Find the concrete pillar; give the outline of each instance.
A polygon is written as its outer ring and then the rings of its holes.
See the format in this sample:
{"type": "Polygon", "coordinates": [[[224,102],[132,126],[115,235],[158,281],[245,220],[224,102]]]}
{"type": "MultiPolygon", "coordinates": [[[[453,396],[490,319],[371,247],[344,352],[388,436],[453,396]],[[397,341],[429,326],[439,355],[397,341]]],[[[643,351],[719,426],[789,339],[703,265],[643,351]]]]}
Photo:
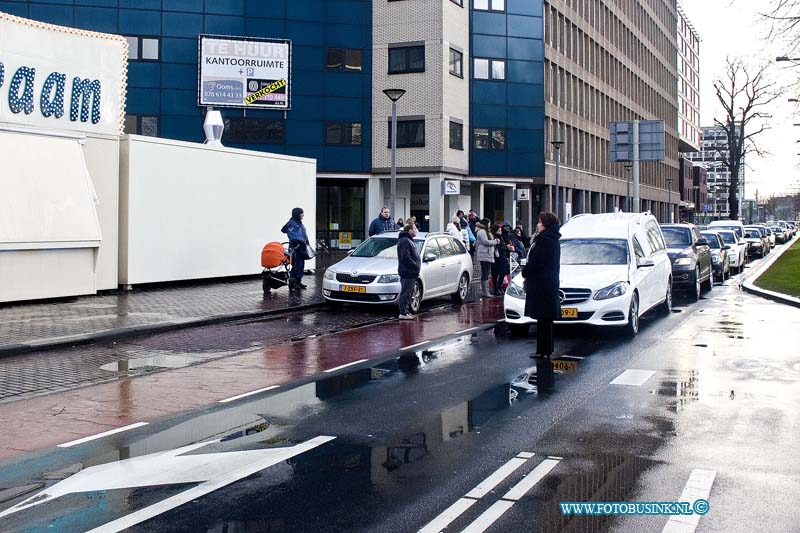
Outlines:
{"type": "Polygon", "coordinates": [[[503,202],[504,218],[511,223],[512,228],[516,225],[516,203],[514,199],[514,187],[503,187],[503,202]]]}
{"type": "MultiPolygon", "coordinates": [[[[384,205],[384,187],[381,179],[373,177],[367,180],[366,193],[365,218],[366,218],[365,227],[368,228],[371,222],[378,214],[384,205]]],[[[392,214],[393,217],[397,218],[393,212],[392,214]]]]}
{"type": "Polygon", "coordinates": [[[482,211],[483,207],[484,193],[484,184],[477,182],[472,182],[470,187],[471,201],[471,206],[470,208],[475,210],[482,219],[485,215],[482,211]]]}
{"type": "Polygon", "coordinates": [[[430,231],[444,231],[447,221],[444,198],[441,189],[443,181],[441,177],[433,177],[429,179],[429,227],[430,231]]]}

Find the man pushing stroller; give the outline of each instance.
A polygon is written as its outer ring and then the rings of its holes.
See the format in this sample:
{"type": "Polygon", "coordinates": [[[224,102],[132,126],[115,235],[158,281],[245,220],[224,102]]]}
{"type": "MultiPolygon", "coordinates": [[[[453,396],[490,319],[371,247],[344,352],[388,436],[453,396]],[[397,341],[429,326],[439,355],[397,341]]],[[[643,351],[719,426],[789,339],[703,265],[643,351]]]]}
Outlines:
{"type": "Polygon", "coordinates": [[[309,258],[309,242],[307,232],[302,220],[304,216],[304,212],[302,208],[297,207],[292,210],[291,219],[282,227],[281,231],[287,235],[289,239],[289,249],[292,254],[292,267],[289,279],[289,290],[306,289],[308,286],[302,283],[302,279],[304,271],[305,260],[309,258]]]}

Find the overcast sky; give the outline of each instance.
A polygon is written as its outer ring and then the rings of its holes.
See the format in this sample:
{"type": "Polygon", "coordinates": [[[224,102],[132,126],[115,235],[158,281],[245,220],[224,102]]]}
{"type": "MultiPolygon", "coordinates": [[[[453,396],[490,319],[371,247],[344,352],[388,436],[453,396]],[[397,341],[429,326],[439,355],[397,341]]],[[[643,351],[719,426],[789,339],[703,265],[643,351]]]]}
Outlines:
{"type": "MultiPolygon", "coordinates": [[[[758,11],[772,3],[764,0],[682,0],[682,7],[700,36],[700,79],[701,87],[700,104],[701,126],[712,126],[714,117],[721,118],[723,112],[714,92],[712,84],[715,79],[724,77],[725,56],[745,57],[753,64],[772,62],[771,75],[774,82],[784,84],[800,78],[800,66],[794,68],[785,62],[775,63],[774,58],[785,53],[780,43],[766,43],[764,39],[766,27],[758,21],[758,11]]],[[[800,123],[800,117],[794,104],[788,103],[787,99],[793,97],[800,99],[800,95],[787,94],[771,106],[772,119],[770,125],[772,129],[761,134],[757,139],[759,146],[770,153],[760,159],[756,154],[748,155],[748,167],[745,178],[746,198],[755,198],[757,189],[760,197],[787,192],[798,185],[800,174],[800,143],[794,142],[800,138],[800,126],[792,127],[793,122],[800,123]]]]}

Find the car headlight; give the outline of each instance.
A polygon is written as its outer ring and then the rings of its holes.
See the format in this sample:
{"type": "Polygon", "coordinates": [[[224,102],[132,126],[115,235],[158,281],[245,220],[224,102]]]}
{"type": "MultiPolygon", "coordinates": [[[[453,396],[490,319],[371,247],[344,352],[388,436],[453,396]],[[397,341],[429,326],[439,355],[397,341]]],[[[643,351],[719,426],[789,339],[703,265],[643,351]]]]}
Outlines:
{"type": "Polygon", "coordinates": [[[691,265],[692,262],[692,258],[688,257],[680,257],[675,260],[674,265],[679,266],[686,266],[691,265]]]}
{"type": "Polygon", "coordinates": [[[335,280],[336,278],[336,272],[333,271],[329,269],[325,271],[324,275],[324,279],[329,280],[335,280]]]}
{"type": "Polygon", "coordinates": [[[618,297],[623,295],[627,292],[628,284],[625,282],[618,282],[606,287],[601,289],[596,292],[593,298],[596,300],[601,300],[613,298],[618,297]]]}
{"type": "Polygon", "coordinates": [[[400,276],[397,274],[385,274],[387,275],[382,275],[378,278],[377,283],[399,283],[400,281],[400,276]]]}
{"type": "Polygon", "coordinates": [[[712,255],[712,263],[716,264],[720,263],[720,256],[718,255],[712,255]]]}
{"type": "Polygon", "coordinates": [[[513,297],[520,299],[525,299],[526,295],[523,287],[512,281],[508,286],[506,290],[506,294],[513,297]]]}
{"type": "Polygon", "coordinates": [[[755,243],[751,243],[751,246],[758,248],[762,247],[762,243],[758,242],[759,243],[753,242],[755,243]]]}

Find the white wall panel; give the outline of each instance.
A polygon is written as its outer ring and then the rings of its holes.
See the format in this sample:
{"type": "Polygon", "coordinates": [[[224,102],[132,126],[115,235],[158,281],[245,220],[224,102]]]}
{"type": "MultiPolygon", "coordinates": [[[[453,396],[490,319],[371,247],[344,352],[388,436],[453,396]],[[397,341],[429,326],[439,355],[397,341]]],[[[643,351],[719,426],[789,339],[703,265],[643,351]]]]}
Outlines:
{"type": "MultiPolygon", "coordinates": [[[[121,208],[120,284],[132,284],[253,274],[260,272],[260,250],[266,242],[288,240],[279,230],[289,218],[293,206],[305,209],[305,223],[311,243],[315,243],[316,179],[316,160],[225,148],[214,148],[199,144],[136,136],[128,136],[121,142],[121,208]]],[[[307,263],[307,268],[314,268],[312,261],[307,263]]]]}

